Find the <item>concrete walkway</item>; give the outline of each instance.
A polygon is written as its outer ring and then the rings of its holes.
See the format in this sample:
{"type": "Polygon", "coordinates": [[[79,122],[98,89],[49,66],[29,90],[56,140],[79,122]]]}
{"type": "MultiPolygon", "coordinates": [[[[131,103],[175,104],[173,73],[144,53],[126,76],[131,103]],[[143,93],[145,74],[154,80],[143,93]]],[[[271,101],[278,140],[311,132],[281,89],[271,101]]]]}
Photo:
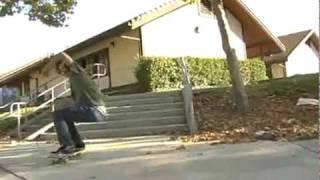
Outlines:
{"type": "Polygon", "coordinates": [[[318,173],[317,140],[306,141],[291,143],[287,143],[263,141],[255,143],[231,145],[225,145],[211,146],[207,144],[189,145],[185,145],[186,149],[178,148],[183,143],[176,141],[167,141],[167,137],[143,137],[123,140],[113,139],[90,142],[87,153],[79,160],[75,160],[66,165],[51,165],[47,157],[49,152],[57,147],[57,145],[40,143],[36,144],[26,144],[0,149],[0,180],[18,180],[22,179],[33,180],[60,180],[64,179],[85,180],[97,179],[98,180],[153,180],[314,180],[318,178],[318,173]]]}

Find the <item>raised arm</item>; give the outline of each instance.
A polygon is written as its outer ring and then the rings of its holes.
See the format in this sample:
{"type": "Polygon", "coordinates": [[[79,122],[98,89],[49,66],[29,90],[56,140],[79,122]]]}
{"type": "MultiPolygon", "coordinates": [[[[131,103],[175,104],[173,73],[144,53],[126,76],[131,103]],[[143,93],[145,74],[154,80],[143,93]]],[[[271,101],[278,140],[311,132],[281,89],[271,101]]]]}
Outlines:
{"type": "Polygon", "coordinates": [[[62,60],[65,61],[66,64],[71,65],[74,61],[71,56],[64,52],[60,53],[62,54],[58,54],[60,55],[62,60]]]}
{"type": "Polygon", "coordinates": [[[60,66],[65,64],[65,65],[70,67],[74,62],[74,61],[71,57],[71,56],[64,52],[63,52],[49,58],[49,62],[45,65],[42,72],[45,74],[46,74],[51,70],[49,69],[55,68],[56,70],[60,66]]]}

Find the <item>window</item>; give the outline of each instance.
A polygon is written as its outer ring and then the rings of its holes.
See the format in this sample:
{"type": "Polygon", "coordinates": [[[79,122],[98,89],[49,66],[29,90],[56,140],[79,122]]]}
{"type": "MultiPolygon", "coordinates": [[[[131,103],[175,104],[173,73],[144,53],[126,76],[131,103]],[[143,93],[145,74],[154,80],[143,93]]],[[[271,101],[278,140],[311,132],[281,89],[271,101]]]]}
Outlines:
{"type": "Polygon", "coordinates": [[[104,50],[99,51],[84,57],[78,60],[79,64],[85,69],[87,70],[87,71],[90,75],[97,74],[98,72],[97,66],[94,66],[94,64],[99,63],[104,64],[106,65],[106,69],[105,69],[100,66],[99,67],[99,72],[106,72],[106,75],[109,75],[108,69],[108,65],[107,63],[109,62],[107,58],[108,58],[108,50],[106,49],[102,49],[104,50]]]}
{"type": "Polygon", "coordinates": [[[211,2],[210,4],[210,0],[201,0],[199,4],[198,3],[199,9],[199,13],[200,15],[213,16],[212,7],[211,2]]]}

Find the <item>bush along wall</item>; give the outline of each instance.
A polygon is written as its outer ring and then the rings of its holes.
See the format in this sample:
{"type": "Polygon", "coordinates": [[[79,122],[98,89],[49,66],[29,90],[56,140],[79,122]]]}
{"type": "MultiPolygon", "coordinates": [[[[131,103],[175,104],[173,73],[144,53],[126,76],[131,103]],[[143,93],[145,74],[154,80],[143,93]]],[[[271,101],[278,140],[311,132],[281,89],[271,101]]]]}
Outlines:
{"type": "MultiPolygon", "coordinates": [[[[155,91],[165,89],[174,89],[182,87],[182,74],[180,66],[177,62],[177,58],[157,57],[142,57],[138,60],[138,64],[136,68],[135,73],[139,83],[140,88],[146,91],[155,91]]],[[[226,87],[231,85],[231,82],[228,69],[226,59],[202,58],[186,57],[185,59],[188,66],[189,70],[190,79],[194,87],[226,87]]],[[[253,84],[259,81],[267,79],[266,72],[266,68],[264,62],[259,59],[249,59],[244,61],[240,61],[240,70],[245,84],[253,84]]]]}

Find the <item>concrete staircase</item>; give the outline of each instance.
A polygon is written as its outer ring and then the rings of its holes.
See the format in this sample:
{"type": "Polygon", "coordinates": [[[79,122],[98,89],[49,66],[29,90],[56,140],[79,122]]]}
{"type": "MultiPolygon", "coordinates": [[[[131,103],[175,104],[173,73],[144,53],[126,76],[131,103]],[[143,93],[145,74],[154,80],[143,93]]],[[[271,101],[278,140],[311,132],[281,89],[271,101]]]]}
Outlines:
{"type": "MultiPolygon", "coordinates": [[[[44,108],[32,114],[26,116],[21,119],[23,124],[21,126],[21,134],[22,138],[28,137],[28,136],[37,131],[51,122],[52,122],[52,114],[49,109],[50,108],[44,108]]],[[[9,136],[13,138],[17,138],[17,130],[15,129],[8,133],[9,136]]]]}
{"type": "MultiPolygon", "coordinates": [[[[87,139],[110,138],[161,134],[182,133],[189,132],[185,116],[183,99],[180,91],[176,91],[174,92],[150,93],[110,96],[106,97],[107,106],[109,115],[106,117],[106,121],[97,123],[78,123],[77,126],[83,138],[87,139]]],[[[37,122],[24,127],[25,132],[33,132],[32,137],[30,140],[35,138],[39,140],[51,140],[56,139],[56,134],[54,131],[53,124],[48,124],[53,121],[51,113],[47,113],[41,117],[41,121],[33,121],[37,122]],[[38,128],[46,126],[45,128],[38,128]]]]}

